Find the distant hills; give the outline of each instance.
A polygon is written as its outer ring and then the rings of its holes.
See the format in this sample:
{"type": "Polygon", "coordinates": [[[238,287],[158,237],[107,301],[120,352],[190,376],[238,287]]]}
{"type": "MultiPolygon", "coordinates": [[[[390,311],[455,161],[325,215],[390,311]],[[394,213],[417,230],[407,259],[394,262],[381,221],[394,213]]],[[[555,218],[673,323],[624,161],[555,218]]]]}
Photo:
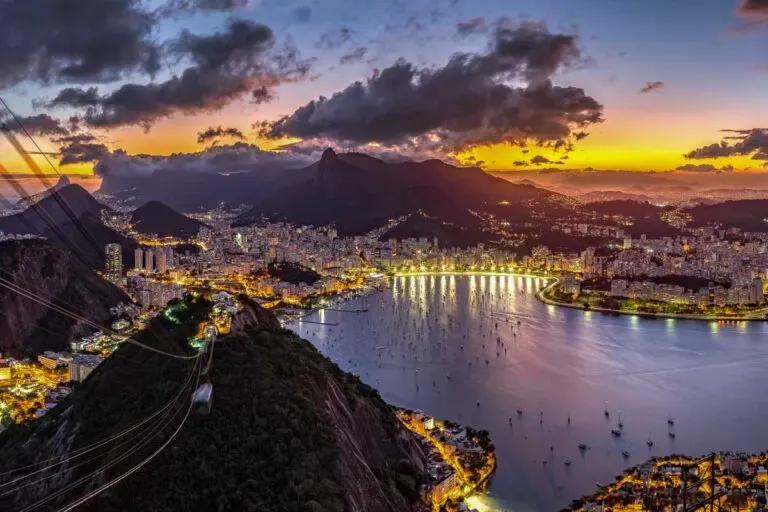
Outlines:
{"type": "Polygon", "coordinates": [[[746,200],[729,201],[713,204],[700,204],[684,209],[693,217],[692,226],[717,225],[727,228],[738,228],[744,231],[755,232],[768,232],[768,199],[744,199],[746,200]]]}
{"type": "MultiPolygon", "coordinates": [[[[101,278],[68,251],[58,245],[39,239],[0,241],[0,277],[66,308],[85,314],[92,322],[105,323],[110,319],[109,308],[121,302],[130,302],[129,298],[119,289],[101,278]]],[[[0,333],[0,352],[18,356],[34,356],[46,350],[65,350],[71,336],[93,330],[40,304],[4,287],[0,287],[0,333]]]]}
{"type": "MultiPolygon", "coordinates": [[[[565,196],[528,185],[515,184],[493,176],[477,168],[456,167],[437,160],[418,162],[388,163],[360,153],[338,154],[328,148],[319,161],[303,171],[308,179],[283,189],[260,202],[236,220],[235,225],[247,225],[258,222],[263,218],[315,225],[334,224],[341,235],[359,235],[384,225],[391,219],[414,215],[410,222],[390,235],[405,235],[412,233],[436,236],[453,231],[478,232],[483,224],[478,214],[490,214],[516,223],[533,222],[538,212],[553,216],[572,211],[565,196]],[[439,230],[429,228],[428,224],[446,226],[439,230]]],[[[466,238],[488,238],[483,235],[473,234],[466,238]]]]}
{"type": "Polygon", "coordinates": [[[85,214],[90,214],[100,218],[102,208],[105,208],[92,195],[79,185],[72,184],[59,188],[54,187],[56,194],[51,190],[41,193],[41,199],[20,213],[0,218],[0,230],[6,233],[19,234],[32,233],[41,234],[49,229],[46,219],[56,225],[70,222],[70,212],[76,219],[85,214]]]}
{"type": "Polygon", "coordinates": [[[305,169],[288,169],[277,167],[261,167],[231,174],[208,173],[169,169],[159,170],[150,175],[138,175],[132,176],[110,175],[104,176],[99,191],[129,201],[136,206],[152,201],[159,201],[181,212],[195,212],[214,208],[222,202],[233,206],[244,205],[252,205],[268,197],[282,188],[296,183],[308,177],[310,172],[305,169]]]}
{"type": "Polygon", "coordinates": [[[158,213],[140,215],[144,206],[137,211],[137,224],[144,233],[154,232],[185,236],[199,228],[160,206],[157,201],[179,211],[194,211],[223,204],[251,206],[233,222],[233,226],[247,226],[267,220],[310,225],[334,225],[341,235],[360,235],[384,226],[394,219],[405,219],[380,238],[436,237],[443,246],[462,246],[503,241],[505,231],[520,234],[525,239],[518,252],[525,253],[532,247],[546,242],[567,251],[582,248],[584,240],[551,231],[555,223],[593,222],[597,213],[610,225],[612,216],[619,215],[634,221],[624,231],[633,236],[678,236],[681,231],[664,220],[664,213],[675,207],[660,207],[649,202],[653,186],[680,197],[674,204],[692,214],[694,226],[720,221],[726,226],[761,231],[764,227],[757,210],[749,211],[760,204],[739,201],[711,210],[701,205],[689,207],[694,190],[665,176],[632,177],[631,186],[620,188],[625,173],[579,173],[560,177],[561,184],[575,194],[571,197],[542,188],[530,179],[511,182],[474,167],[457,167],[438,160],[392,163],[360,153],[337,153],[329,148],[316,163],[300,169],[260,167],[229,175],[196,173],[170,169],[159,170],[150,176],[105,176],[102,191],[141,202],[152,200],[145,207],[158,213]],[[579,193],[579,189],[589,190],[594,184],[610,185],[610,190],[579,193]]]}
{"type": "Polygon", "coordinates": [[[153,234],[163,237],[171,237],[187,239],[197,234],[200,228],[206,225],[182,214],[160,201],[150,201],[131,213],[131,222],[135,231],[142,234],[153,234]]]}
{"type": "Polygon", "coordinates": [[[121,235],[103,224],[101,220],[101,210],[106,208],[81,186],[72,184],[44,193],[41,199],[20,213],[0,218],[0,231],[10,234],[35,234],[57,243],[68,249],[76,256],[92,268],[104,268],[104,247],[110,243],[120,243],[123,249],[123,262],[132,262],[132,250],[137,246],[136,242],[121,235]]]}
{"type": "Polygon", "coordinates": [[[17,202],[17,206],[22,207],[26,207],[39,201],[48,196],[55,191],[61,190],[72,183],[66,175],[61,175],[54,186],[36,194],[22,198],[17,202]]]}

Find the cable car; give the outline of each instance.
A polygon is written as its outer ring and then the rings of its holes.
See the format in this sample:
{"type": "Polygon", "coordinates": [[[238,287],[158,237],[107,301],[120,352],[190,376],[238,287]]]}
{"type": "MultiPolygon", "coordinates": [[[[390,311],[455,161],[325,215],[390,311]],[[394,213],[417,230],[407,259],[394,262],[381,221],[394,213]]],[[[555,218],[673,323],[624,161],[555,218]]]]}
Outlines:
{"type": "Polygon", "coordinates": [[[209,414],[211,407],[213,386],[209,381],[199,386],[192,394],[191,398],[193,405],[193,412],[201,414],[209,414]]]}

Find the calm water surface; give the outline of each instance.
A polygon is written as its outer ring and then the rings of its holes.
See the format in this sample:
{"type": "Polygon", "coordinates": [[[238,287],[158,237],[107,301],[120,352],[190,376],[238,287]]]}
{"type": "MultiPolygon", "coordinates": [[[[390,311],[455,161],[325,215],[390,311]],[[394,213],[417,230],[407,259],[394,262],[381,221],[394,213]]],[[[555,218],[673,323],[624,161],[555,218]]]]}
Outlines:
{"type": "Polygon", "coordinates": [[[361,314],[324,310],[305,319],[339,324],[335,326],[299,322],[290,326],[347,371],[356,372],[390,403],[489,430],[497,448],[498,468],[489,488],[489,511],[557,511],[582,495],[596,491],[596,482],[609,483],[622,469],[652,456],[674,453],[702,454],[713,450],[754,451],[768,450],[768,323],[723,324],[675,320],[649,320],[626,316],[617,317],[544,305],[535,299],[534,292],[545,283],[536,279],[506,276],[420,276],[395,278],[391,289],[341,304],[344,309],[370,308],[361,314]],[[617,439],[610,434],[621,416],[625,434],[617,439]],[[672,415],[676,438],[669,438],[667,420],[672,415]],[[591,447],[582,455],[577,448],[580,442],[591,447]],[[650,436],[655,445],[649,449],[645,442],[650,436]],[[631,452],[628,460],[622,456],[623,450],[631,452]],[[611,418],[604,416],[606,401],[611,418]]]}

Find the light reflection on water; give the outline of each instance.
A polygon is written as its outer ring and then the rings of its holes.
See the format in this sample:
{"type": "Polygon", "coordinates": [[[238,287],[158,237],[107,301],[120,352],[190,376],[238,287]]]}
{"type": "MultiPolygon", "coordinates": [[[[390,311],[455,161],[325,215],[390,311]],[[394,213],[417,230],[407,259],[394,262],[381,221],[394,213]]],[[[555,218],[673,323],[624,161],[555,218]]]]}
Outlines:
{"type": "MultiPolygon", "coordinates": [[[[413,276],[395,278],[392,289],[342,304],[341,309],[371,308],[366,314],[325,311],[323,321],[340,325],[297,324],[293,328],[346,370],[357,372],[364,381],[378,388],[384,398],[391,403],[489,430],[497,448],[498,470],[489,486],[488,509],[521,512],[559,510],[576,498],[594,491],[596,482],[608,482],[626,466],[638,463],[651,455],[677,453],[701,454],[712,450],[759,451],[768,448],[763,426],[768,418],[768,396],[758,391],[767,386],[768,326],[764,323],[721,324],[681,320],[649,320],[634,316],[613,316],[543,305],[532,296],[542,280],[505,276],[413,276]],[[621,412],[625,433],[619,440],[609,435],[621,412]],[[668,437],[666,419],[670,414],[675,418],[676,439],[668,437]],[[592,449],[580,455],[577,444],[586,442],[592,449]],[[623,449],[632,452],[628,462],[621,458],[623,449]],[[646,444],[649,434],[655,443],[650,453],[646,444]],[[611,418],[602,413],[607,400],[611,418]]],[[[318,313],[307,319],[320,320],[318,313]]]]}

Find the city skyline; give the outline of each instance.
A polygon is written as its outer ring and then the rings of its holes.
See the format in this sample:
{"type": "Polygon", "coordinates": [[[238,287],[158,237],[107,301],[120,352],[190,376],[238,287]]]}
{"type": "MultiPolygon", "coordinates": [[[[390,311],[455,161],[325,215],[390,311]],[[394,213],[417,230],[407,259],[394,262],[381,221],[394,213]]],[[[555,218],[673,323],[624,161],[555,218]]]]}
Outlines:
{"type": "MultiPolygon", "coordinates": [[[[94,9],[93,16],[107,16],[106,32],[94,31],[88,38],[76,38],[77,23],[56,17],[45,0],[23,8],[8,8],[7,16],[31,36],[69,21],[57,46],[20,48],[0,66],[3,97],[22,118],[62,173],[88,173],[99,160],[124,172],[141,173],[168,165],[204,171],[227,159],[301,166],[314,160],[325,146],[417,160],[434,157],[496,171],[535,169],[670,171],[678,168],[706,182],[706,174],[762,169],[766,144],[761,99],[767,63],[760,50],[768,35],[765,5],[757,1],[624,2],[593,0],[504,3],[491,1],[385,2],[361,5],[343,0],[323,3],[232,1],[117,2],[94,9]],[[484,87],[533,110],[530,118],[487,98],[475,104],[489,110],[472,116],[456,106],[484,87]],[[416,115],[408,111],[429,96],[430,86],[441,93],[439,106],[453,106],[442,115],[434,106],[416,115]],[[400,72],[410,76],[411,90],[386,89],[400,72]],[[122,51],[105,57],[97,49],[115,43],[122,51]],[[468,78],[472,64],[486,63],[490,68],[468,78]],[[195,89],[181,77],[212,80],[195,89]],[[391,106],[379,113],[371,99],[377,96],[391,106]],[[50,14],[36,17],[30,11],[35,7],[50,14]],[[321,105],[311,122],[305,114],[321,105]],[[177,158],[139,156],[174,154],[177,158]],[[489,120],[504,126],[488,129],[489,120]]],[[[11,174],[27,171],[6,141],[1,141],[0,159],[11,174]]],[[[49,173],[42,155],[34,156],[49,173]]]]}

